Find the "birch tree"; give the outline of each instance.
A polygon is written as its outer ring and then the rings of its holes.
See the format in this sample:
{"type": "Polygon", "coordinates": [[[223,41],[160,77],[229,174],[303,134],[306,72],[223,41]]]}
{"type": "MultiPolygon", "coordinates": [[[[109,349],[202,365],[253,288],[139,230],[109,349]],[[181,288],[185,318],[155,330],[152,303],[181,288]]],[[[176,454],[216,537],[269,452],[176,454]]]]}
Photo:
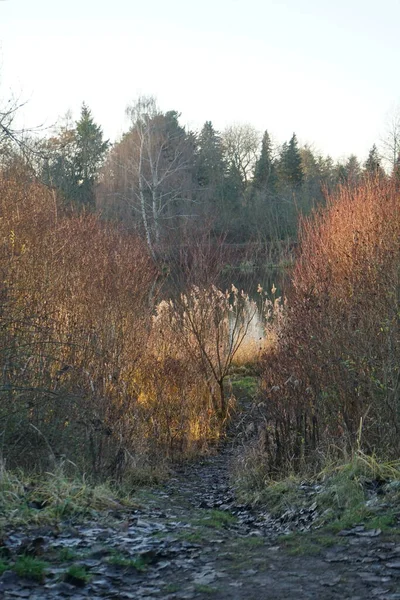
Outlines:
{"type": "Polygon", "coordinates": [[[129,200],[134,210],[139,212],[148,247],[153,258],[157,259],[157,248],[160,243],[163,229],[168,228],[168,222],[185,213],[185,205],[190,196],[190,170],[191,160],[190,145],[185,131],[178,123],[178,114],[174,111],[162,113],[153,97],[140,97],[136,104],[126,109],[131,121],[131,152],[128,158],[127,168],[131,176],[130,195],[129,200]]]}

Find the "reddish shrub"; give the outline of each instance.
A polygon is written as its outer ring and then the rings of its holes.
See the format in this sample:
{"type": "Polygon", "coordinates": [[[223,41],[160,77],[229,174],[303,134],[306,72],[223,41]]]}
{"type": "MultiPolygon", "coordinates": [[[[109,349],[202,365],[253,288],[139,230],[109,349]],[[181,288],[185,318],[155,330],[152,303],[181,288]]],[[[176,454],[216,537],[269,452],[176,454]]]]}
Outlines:
{"type": "Polygon", "coordinates": [[[264,364],[264,388],[268,401],[267,425],[265,440],[271,468],[297,465],[334,447],[351,448],[360,441],[358,435],[362,424],[361,442],[365,449],[387,455],[398,455],[400,448],[400,337],[399,333],[400,261],[400,195],[390,183],[370,180],[357,189],[342,188],[336,196],[328,199],[327,207],[301,223],[300,252],[293,273],[287,322],[283,330],[278,352],[266,358],[264,364]]]}

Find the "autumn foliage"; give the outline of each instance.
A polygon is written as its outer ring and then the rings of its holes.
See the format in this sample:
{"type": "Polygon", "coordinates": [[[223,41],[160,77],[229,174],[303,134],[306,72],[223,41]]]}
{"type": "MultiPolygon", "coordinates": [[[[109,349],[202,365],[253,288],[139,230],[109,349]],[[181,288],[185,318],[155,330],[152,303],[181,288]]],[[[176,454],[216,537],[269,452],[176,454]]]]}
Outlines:
{"type": "Polygon", "coordinates": [[[195,361],[179,355],[168,341],[166,331],[158,333],[159,323],[153,317],[157,272],[145,246],[139,238],[126,234],[92,214],[66,212],[59,204],[53,192],[32,180],[22,173],[0,177],[0,272],[1,276],[0,311],[0,427],[2,457],[10,467],[45,468],[62,457],[94,476],[122,477],[126,472],[161,464],[169,458],[183,455],[206,444],[218,426],[214,417],[210,392],[195,361]]]}
{"type": "Polygon", "coordinates": [[[289,295],[287,320],[282,332],[278,350],[264,360],[263,387],[266,399],[266,424],[261,436],[269,470],[298,469],[309,463],[320,464],[328,454],[343,453],[361,445],[365,451],[385,456],[399,456],[400,411],[400,194],[394,185],[371,179],[357,189],[342,188],[336,196],[328,199],[327,206],[301,224],[301,249],[293,274],[292,289],[289,295]]]}

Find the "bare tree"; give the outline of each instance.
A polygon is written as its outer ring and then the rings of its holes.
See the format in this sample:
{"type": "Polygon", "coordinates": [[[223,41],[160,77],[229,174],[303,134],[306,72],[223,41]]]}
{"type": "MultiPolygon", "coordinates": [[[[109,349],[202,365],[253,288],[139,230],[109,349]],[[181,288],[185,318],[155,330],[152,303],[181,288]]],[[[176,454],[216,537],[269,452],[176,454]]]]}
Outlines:
{"type": "Polygon", "coordinates": [[[161,302],[157,309],[155,320],[158,328],[167,335],[170,342],[170,352],[185,356],[187,361],[196,365],[207,384],[214,413],[221,423],[228,418],[231,398],[227,396],[225,385],[232,363],[248,332],[251,324],[257,313],[257,307],[244,292],[240,292],[233,285],[230,291],[223,292],[213,285],[203,289],[193,285],[186,293],[168,301],[161,302]]]}
{"type": "Polygon", "coordinates": [[[260,134],[251,124],[234,124],[225,129],[222,136],[224,148],[227,160],[234,165],[241,176],[244,183],[247,184],[252,174],[258,155],[261,138],[260,134]]]}
{"type": "Polygon", "coordinates": [[[400,104],[392,110],[387,116],[385,132],[381,140],[381,155],[385,163],[391,171],[395,168],[398,163],[400,152],[400,104]]]}
{"type": "Polygon", "coordinates": [[[24,133],[24,130],[16,128],[14,124],[15,118],[18,110],[24,105],[13,99],[9,99],[5,104],[0,107],[0,155],[6,154],[12,146],[16,146],[20,147],[24,145],[23,137],[24,133]]]}

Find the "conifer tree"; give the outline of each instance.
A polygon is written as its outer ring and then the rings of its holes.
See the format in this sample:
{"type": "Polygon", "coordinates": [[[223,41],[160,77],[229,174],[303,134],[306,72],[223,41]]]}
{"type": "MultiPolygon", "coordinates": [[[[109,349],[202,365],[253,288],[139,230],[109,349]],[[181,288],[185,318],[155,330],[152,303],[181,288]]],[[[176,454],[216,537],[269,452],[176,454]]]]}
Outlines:
{"type": "Polygon", "coordinates": [[[275,191],[276,181],[276,170],[272,153],[272,142],[267,129],[263,135],[260,155],[256,163],[254,172],[253,185],[254,191],[267,193],[266,192],[272,193],[275,191]]]}
{"type": "Polygon", "coordinates": [[[198,137],[197,144],[198,148],[196,156],[196,172],[198,185],[202,188],[208,188],[214,194],[220,197],[222,190],[225,168],[223,155],[222,142],[219,134],[214,128],[211,121],[207,121],[204,125],[198,137]]]}
{"type": "Polygon", "coordinates": [[[75,174],[77,186],[76,200],[84,205],[93,206],[95,201],[94,194],[94,186],[97,173],[109,145],[109,141],[103,141],[103,133],[101,127],[95,124],[90,110],[84,102],[82,106],[80,120],[76,122],[75,137],[75,174]]]}
{"type": "Polygon", "coordinates": [[[377,177],[386,177],[383,169],[381,166],[381,160],[376,145],[374,144],[369,152],[368,157],[364,164],[364,174],[368,176],[377,177]]]}
{"type": "Polygon", "coordinates": [[[45,184],[57,187],[66,199],[74,201],[80,205],[93,208],[95,203],[94,188],[97,174],[109,145],[109,141],[103,141],[103,134],[101,128],[95,124],[90,110],[85,103],[82,107],[80,120],[76,122],[74,127],[69,114],[66,117],[66,121],[54,137],[47,140],[44,152],[46,156],[42,170],[42,179],[45,184]]]}
{"type": "Polygon", "coordinates": [[[289,142],[283,144],[280,158],[279,171],[280,180],[283,185],[289,185],[292,187],[298,187],[302,184],[304,177],[300,152],[298,146],[298,141],[295,132],[289,142]]]}

